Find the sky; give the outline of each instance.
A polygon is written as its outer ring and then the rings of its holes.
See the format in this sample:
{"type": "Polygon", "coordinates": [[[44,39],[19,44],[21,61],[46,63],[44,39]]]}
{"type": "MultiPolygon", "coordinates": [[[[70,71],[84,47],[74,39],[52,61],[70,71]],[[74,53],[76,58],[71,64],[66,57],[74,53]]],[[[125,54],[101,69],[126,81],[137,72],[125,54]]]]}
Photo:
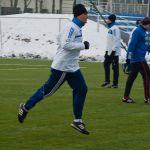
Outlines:
{"type": "MultiPolygon", "coordinates": [[[[5,57],[11,57],[12,55],[16,57],[22,57],[27,58],[36,56],[42,58],[53,59],[58,47],[56,38],[60,31],[71,21],[73,16],[72,15],[58,14],[15,14],[17,15],[0,16],[0,56],[5,57]]],[[[108,29],[107,28],[100,24],[99,25],[99,32],[97,31],[98,27],[97,23],[88,19],[88,20],[87,24],[83,27],[83,41],[86,41],[85,40],[90,42],[90,49],[81,51],[81,55],[80,53],[81,58],[85,58],[87,60],[93,60],[102,61],[104,60],[104,56],[106,45],[106,38],[108,29]]],[[[125,60],[126,52],[122,48],[121,52],[120,61],[124,61],[125,60]]]]}

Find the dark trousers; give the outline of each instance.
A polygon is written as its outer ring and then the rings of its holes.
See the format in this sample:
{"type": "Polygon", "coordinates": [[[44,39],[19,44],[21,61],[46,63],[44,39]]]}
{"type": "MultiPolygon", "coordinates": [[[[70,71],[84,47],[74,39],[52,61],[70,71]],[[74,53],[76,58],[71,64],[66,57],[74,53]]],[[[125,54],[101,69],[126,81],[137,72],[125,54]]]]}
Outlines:
{"type": "Polygon", "coordinates": [[[31,109],[33,107],[40,101],[45,98],[45,97],[50,96],[55,93],[56,90],[66,81],[67,81],[69,85],[73,90],[73,111],[76,119],[81,119],[82,115],[82,112],[86,96],[87,91],[87,87],[84,79],[80,70],[76,70],[78,71],[72,73],[64,72],[53,69],[51,69],[51,74],[49,78],[45,84],[33,94],[26,103],[25,106],[27,109],[31,109]]]}
{"type": "Polygon", "coordinates": [[[110,82],[110,66],[112,63],[113,77],[113,85],[118,85],[119,71],[119,56],[111,56],[113,57],[106,55],[105,56],[104,64],[105,76],[105,80],[106,82],[110,82]]]}
{"type": "Polygon", "coordinates": [[[148,99],[149,97],[149,85],[150,75],[150,71],[147,63],[144,61],[145,62],[140,62],[132,63],[131,66],[131,71],[129,75],[127,80],[125,89],[124,96],[129,96],[130,94],[131,89],[135,79],[136,79],[137,76],[140,71],[140,75],[141,74],[143,79],[144,91],[145,99],[148,99]]]}

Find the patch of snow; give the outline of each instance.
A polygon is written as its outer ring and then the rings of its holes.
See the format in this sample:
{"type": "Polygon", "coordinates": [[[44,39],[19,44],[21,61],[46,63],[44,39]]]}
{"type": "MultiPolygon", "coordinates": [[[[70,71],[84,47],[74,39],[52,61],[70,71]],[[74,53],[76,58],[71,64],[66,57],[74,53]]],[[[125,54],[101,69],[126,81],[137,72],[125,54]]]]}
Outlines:
{"type": "MultiPolygon", "coordinates": [[[[16,14],[18,15],[14,15],[0,16],[1,30],[2,34],[0,36],[2,43],[0,43],[1,47],[0,52],[0,57],[8,57],[29,58],[36,58],[53,59],[54,56],[58,47],[56,37],[61,29],[71,20],[73,16],[71,15],[63,14],[16,14]]],[[[85,50],[81,51],[81,53],[80,60],[95,61],[101,61],[101,63],[104,59],[104,56],[106,44],[106,37],[108,29],[104,27],[104,26],[100,24],[99,27],[99,32],[97,32],[97,25],[94,21],[88,20],[88,22],[83,28],[83,40],[89,41],[90,43],[90,50],[85,50]]],[[[126,53],[122,48],[121,58],[120,56],[120,61],[124,61],[126,53]]]]}

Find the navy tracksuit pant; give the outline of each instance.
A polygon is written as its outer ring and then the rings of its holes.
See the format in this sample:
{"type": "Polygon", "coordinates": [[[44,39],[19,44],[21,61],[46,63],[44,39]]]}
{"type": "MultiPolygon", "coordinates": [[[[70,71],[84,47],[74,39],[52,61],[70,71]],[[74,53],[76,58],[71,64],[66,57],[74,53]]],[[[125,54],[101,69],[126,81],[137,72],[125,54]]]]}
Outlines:
{"type": "Polygon", "coordinates": [[[66,72],[60,71],[53,69],[51,69],[51,74],[49,78],[45,84],[34,93],[32,97],[31,96],[27,102],[26,101],[25,107],[28,109],[30,109],[35,106],[35,104],[42,100],[43,99],[48,96],[50,96],[55,93],[56,90],[66,81],[67,81],[69,85],[73,90],[73,111],[76,119],[81,119],[82,115],[82,112],[86,96],[87,91],[87,87],[84,79],[80,70],[76,70],[78,71],[72,73],[70,72],[66,72]]]}
{"type": "Polygon", "coordinates": [[[129,75],[127,80],[125,89],[124,96],[129,96],[133,83],[137,76],[140,71],[141,76],[142,74],[144,89],[144,93],[145,99],[148,99],[150,97],[149,92],[149,87],[150,75],[150,71],[148,65],[144,60],[143,62],[139,62],[133,63],[131,65],[131,71],[129,75]]]}
{"type": "Polygon", "coordinates": [[[119,71],[119,56],[113,56],[112,58],[106,54],[105,56],[104,65],[105,77],[105,81],[109,83],[110,83],[110,66],[112,63],[113,77],[113,85],[118,85],[119,71]]]}

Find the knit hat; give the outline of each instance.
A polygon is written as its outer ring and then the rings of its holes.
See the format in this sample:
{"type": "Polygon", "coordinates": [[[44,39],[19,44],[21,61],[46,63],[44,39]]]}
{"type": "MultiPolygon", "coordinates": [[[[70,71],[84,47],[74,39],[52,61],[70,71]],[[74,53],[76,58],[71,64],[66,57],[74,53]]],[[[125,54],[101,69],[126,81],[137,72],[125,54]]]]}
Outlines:
{"type": "Polygon", "coordinates": [[[73,11],[74,17],[76,17],[80,16],[80,15],[85,13],[86,15],[87,13],[87,11],[84,5],[82,4],[78,4],[73,7],[73,11]]]}
{"type": "Polygon", "coordinates": [[[150,17],[145,17],[141,22],[141,24],[146,25],[150,24],[150,17]]]}
{"type": "Polygon", "coordinates": [[[116,18],[117,17],[113,14],[112,13],[109,17],[108,15],[108,18],[110,21],[115,22],[116,18]]]}

